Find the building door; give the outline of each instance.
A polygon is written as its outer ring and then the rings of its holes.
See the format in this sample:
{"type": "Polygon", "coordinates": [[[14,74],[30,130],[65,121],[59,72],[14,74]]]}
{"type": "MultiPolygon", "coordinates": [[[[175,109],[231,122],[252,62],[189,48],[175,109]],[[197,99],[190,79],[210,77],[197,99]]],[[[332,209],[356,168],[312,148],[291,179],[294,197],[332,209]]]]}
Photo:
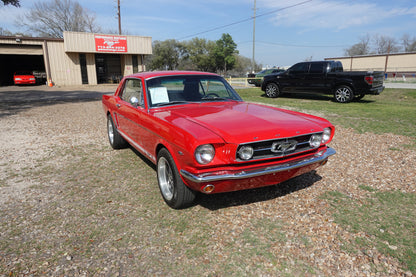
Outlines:
{"type": "Polygon", "coordinates": [[[114,54],[96,54],[95,57],[97,77],[97,84],[108,83],[119,83],[122,78],[121,67],[121,60],[120,55],[114,54]]]}

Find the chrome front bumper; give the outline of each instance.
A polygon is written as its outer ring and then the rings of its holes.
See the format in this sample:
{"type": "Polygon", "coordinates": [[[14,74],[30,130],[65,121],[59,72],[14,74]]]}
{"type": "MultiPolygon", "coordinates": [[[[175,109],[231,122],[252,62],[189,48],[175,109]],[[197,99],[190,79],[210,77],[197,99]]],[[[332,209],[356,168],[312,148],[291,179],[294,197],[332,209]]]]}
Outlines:
{"type": "Polygon", "coordinates": [[[210,182],[226,180],[232,180],[249,178],[281,172],[306,166],[317,163],[321,163],[326,161],[328,157],[333,155],[337,152],[332,148],[328,148],[317,153],[309,157],[274,166],[270,166],[262,168],[258,168],[251,170],[243,171],[245,170],[237,171],[226,171],[223,173],[219,172],[213,172],[200,174],[196,175],[192,174],[185,170],[181,170],[180,173],[183,177],[193,182],[198,183],[210,182]]]}

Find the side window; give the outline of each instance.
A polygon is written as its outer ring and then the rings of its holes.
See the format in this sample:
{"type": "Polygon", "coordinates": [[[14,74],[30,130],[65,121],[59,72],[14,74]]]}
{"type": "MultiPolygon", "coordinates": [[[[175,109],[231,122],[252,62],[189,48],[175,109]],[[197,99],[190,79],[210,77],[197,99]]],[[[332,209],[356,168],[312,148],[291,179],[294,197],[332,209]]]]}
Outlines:
{"type": "Polygon", "coordinates": [[[324,65],[323,63],[311,63],[310,71],[308,71],[312,74],[314,74],[323,73],[324,65]]]}
{"type": "Polygon", "coordinates": [[[291,73],[306,73],[308,70],[309,63],[299,63],[292,66],[292,68],[290,70],[291,73]]]}
{"type": "Polygon", "coordinates": [[[144,103],[143,92],[141,82],[141,80],[137,79],[127,79],[125,83],[124,88],[121,95],[121,99],[133,105],[138,104],[138,106],[145,108],[144,107],[144,103]],[[138,100],[138,102],[134,102],[138,100]]]}
{"type": "Polygon", "coordinates": [[[337,72],[342,72],[343,70],[343,66],[341,62],[339,61],[336,62],[337,66],[337,72]]]}

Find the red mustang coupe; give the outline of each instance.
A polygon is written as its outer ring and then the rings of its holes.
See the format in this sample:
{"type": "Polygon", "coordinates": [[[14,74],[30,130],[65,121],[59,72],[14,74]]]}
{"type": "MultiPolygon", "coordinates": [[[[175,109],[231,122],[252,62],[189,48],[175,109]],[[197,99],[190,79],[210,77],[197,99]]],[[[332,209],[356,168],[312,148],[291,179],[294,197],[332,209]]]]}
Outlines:
{"type": "Polygon", "coordinates": [[[335,154],[335,150],[327,146],[334,134],[334,126],[324,118],[268,106],[244,102],[232,87],[220,76],[212,73],[179,71],[166,71],[162,72],[146,72],[124,77],[113,96],[104,95],[102,101],[107,118],[107,128],[110,145],[115,149],[122,148],[130,144],[156,165],[159,188],[165,202],[172,208],[182,208],[191,204],[194,200],[196,192],[210,194],[254,188],[276,184],[313,170],[326,163],[329,156],[335,154]]]}
{"type": "Polygon", "coordinates": [[[14,83],[15,85],[28,84],[36,84],[36,79],[32,72],[26,71],[20,71],[14,73],[14,83]]]}

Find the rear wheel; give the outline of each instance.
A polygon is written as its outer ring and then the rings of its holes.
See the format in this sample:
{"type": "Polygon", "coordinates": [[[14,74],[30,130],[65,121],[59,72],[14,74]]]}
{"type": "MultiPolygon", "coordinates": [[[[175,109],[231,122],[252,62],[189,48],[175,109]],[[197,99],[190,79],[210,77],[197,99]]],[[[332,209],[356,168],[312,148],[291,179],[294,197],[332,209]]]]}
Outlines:
{"type": "Polygon", "coordinates": [[[126,148],[128,144],[120,134],[119,134],[115,125],[110,114],[109,114],[107,118],[107,131],[109,142],[112,148],[115,149],[119,149],[126,148]]]}
{"type": "Polygon", "coordinates": [[[275,98],[279,96],[280,92],[279,86],[277,84],[273,83],[268,83],[265,88],[265,92],[267,97],[271,98],[275,98]]]}
{"type": "Polygon", "coordinates": [[[351,101],[354,97],[354,94],[352,89],[348,86],[346,86],[342,85],[342,86],[337,87],[334,93],[334,97],[337,102],[342,103],[347,103],[351,101]]]}
{"type": "Polygon", "coordinates": [[[188,206],[194,201],[195,197],[195,192],[190,189],[183,183],[173,159],[167,149],[164,148],[159,151],[157,161],[157,176],[159,188],[162,196],[165,202],[172,208],[177,209],[184,208],[188,206]]]}

